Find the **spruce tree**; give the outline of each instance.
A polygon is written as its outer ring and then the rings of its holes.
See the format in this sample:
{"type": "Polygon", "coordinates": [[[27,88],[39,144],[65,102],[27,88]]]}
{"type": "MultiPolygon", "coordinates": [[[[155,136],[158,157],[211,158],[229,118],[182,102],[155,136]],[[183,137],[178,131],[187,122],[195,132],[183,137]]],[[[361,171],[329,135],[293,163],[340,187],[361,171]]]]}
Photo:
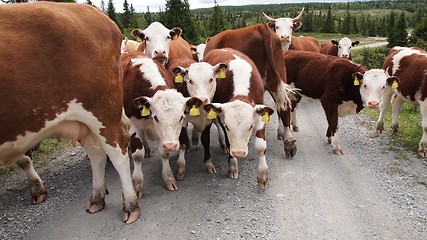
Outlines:
{"type": "Polygon", "coordinates": [[[414,29],[410,38],[410,45],[413,46],[419,47],[425,49],[427,49],[427,17],[424,17],[417,25],[414,29]]]}
{"type": "Polygon", "coordinates": [[[397,21],[396,26],[396,45],[401,46],[407,46],[407,39],[408,35],[407,30],[407,24],[404,11],[402,11],[397,21]]]}
{"type": "Polygon", "coordinates": [[[397,42],[396,35],[397,37],[396,30],[397,32],[396,25],[396,16],[394,11],[391,11],[388,21],[387,29],[388,47],[392,47],[396,46],[398,41],[397,42]]]}
{"type": "Polygon", "coordinates": [[[147,11],[144,15],[145,21],[146,19],[147,26],[149,25],[154,21],[150,12],[149,6],[147,6],[147,11]]]}
{"type": "Polygon", "coordinates": [[[190,11],[190,6],[188,0],[166,0],[166,4],[165,11],[163,16],[163,23],[167,28],[179,27],[183,30],[182,37],[186,40],[193,44],[197,44],[199,42],[198,35],[196,30],[194,17],[190,11]]]}
{"type": "Polygon", "coordinates": [[[347,5],[346,15],[344,19],[341,31],[344,34],[350,34],[351,32],[351,23],[350,6],[348,2],[347,5]]]}
{"type": "Polygon", "coordinates": [[[131,14],[127,0],[124,0],[123,5],[122,23],[122,24],[124,28],[128,28],[130,24],[130,21],[132,17],[131,14]]]}
{"type": "Polygon", "coordinates": [[[328,33],[334,33],[335,31],[334,21],[333,20],[331,10],[331,6],[329,3],[326,19],[323,26],[323,32],[328,33]]]}
{"type": "Polygon", "coordinates": [[[220,6],[215,2],[215,4],[211,18],[209,22],[209,32],[211,36],[212,36],[224,30],[226,30],[227,26],[224,14],[220,6]]]}

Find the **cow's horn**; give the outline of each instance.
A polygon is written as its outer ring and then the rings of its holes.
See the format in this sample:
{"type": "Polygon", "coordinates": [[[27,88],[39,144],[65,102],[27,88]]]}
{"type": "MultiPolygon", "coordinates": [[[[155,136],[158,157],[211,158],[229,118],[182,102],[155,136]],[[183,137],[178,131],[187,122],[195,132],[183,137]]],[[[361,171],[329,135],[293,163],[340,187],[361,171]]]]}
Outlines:
{"type": "Polygon", "coordinates": [[[292,19],[293,21],[300,20],[301,16],[302,17],[304,10],[304,6],[298,16],[292,19]]]}
{"type": "Polygon", "coordinates": [[[270,17],[263,12],[262,13],[267,20],[275,22],[277,20],[275,19],[270,17]]]}

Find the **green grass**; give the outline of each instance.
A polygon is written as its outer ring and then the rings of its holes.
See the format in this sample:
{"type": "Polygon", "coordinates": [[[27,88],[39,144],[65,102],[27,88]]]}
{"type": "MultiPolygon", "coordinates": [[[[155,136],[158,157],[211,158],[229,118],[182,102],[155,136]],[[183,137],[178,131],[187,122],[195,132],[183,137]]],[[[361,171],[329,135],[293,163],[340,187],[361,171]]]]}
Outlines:
{"type": "MultiPolygon", "coordinates": [[[[399,120],[398,122],[400,130],[400,133],[392,135],[391,122],[392,114],[390,104],[387,110],[384,119],[384,130],[382,134],[387,134],[391,136],[392,144],[395,145],[402,146],[410,150],[410,151],[417,152],[419,143],[421,139],[423,131],[421,123],[422,118],[419,109],[409,104],[405,103],[402,106],[399,116],[399,120]]],[[[379,114],[379,110],[371,110],[369,111],[364,111],[364,113],[372,117],[377,121],[379,114]]],[[[376,128],[376,126],[373,127],[376,128]]]]}
{"type": "MultiPolygon", "coordinates": [[[[56,138],[48,138],[46,139],[40,143],[39,147],[32,153],[32,158],[35,169],[36,168],[45,164],[51,159],[51,155],[56,151],[65,147],[65,146],[69,146],[69,141],[67,140],[58,141],[56,138]]],[[[10,166],[5,168],[1,168],[0,171],[0,176],[5,175],[18,169],[20,168],[15,164],[14,164],[10,166]]]]}

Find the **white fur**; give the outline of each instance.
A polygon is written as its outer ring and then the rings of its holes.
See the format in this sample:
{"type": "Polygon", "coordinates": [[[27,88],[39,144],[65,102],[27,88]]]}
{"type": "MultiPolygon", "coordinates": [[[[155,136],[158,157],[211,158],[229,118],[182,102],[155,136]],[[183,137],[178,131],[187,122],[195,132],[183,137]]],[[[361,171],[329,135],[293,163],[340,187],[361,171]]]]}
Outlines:
{"type": "Polygon", "coordinates": [[[197,62],[199,63],[194,63],[190,65],[188,69],[187,68],[188,73],[185,77],[187,84],[187,89],[190,96],[198,97],[207,99],[207,100],[211,101],[215,93],[216,89],[217,82],[216,82],[214,70],[213,66],[208,63],[204,62],[197,62]],[[191,79],[191,84],[190,82],[191,79]]]}
{"type": "Polygon", "coordinates": [[[349,58],[351,51],[352,45],[352,41],[347,37],[343,37],[345,38],[340,39],[338,43],[338,57],[343,57],[344,54],[347,58],[349,58]]]}
{"type": "Polygon", "coordinates": [[[391,88],[387,83],[388,76],[384,70],[380,69],[372,69],[364,73],[363,79],[360,84],[360,92],[362,99],[364,107],[368,107],[370,102],[376,102],[381,103],[383,94],[384,94],[386,89],[391,88]]]}
{"type": "Polygon", "coordinates": [[[131,59],[132,65],[135,66],[140,65],[139,69],[140,69],[141,73],[143,73],[145,79],[149,81],[151,83],[151,87],[149,88],[154,89],[158,87],[158,86],[162,86],[166,85],[166,83],[164,79],[160,73],[157,66],[153,61],[153,60],[148,58],[142,57],[137,58],[131,59]]]}
{"type": "Polygon", "coordinates": [[[400,67],[400,61],[405,57],[412,55],[419,55],[427,57],[427,54],[415,49],[398,47],[394,47],[393,49],[397,50],[401,50],[399,52],[392,57],[393,68],[392,69],[392,74],[393,76],[400,67]]]}
{"type": "Polygon", "coordinates": [[[233,72],[234,78],[233,77],[234,87],[234,91],[233,95],[236,96],[240,95],[242,96],[246,96],[249,94],[250,84],[250,80],[252,72],[252,66],[246,61],[235,56],[237,58],[229,62],[229,70],[233,72]]]}
{"type": "Polygon", "coordinates": [[[150,58],[154,58],[156,57],[156,53],[154,52],[162,53],[164,50],[166,53],[165,55],[167,59],[169,55],[170,45],[170,37],[169,32],[170,34],[170,29],[168,29],[162,24],[158,22],[152,22],[147,28],[142,31],[145,37],[149,39],[145,41],[146,47],[145,51],[150,58]]]}
{"type": "Polygon", "coordinates": [[[198,57],[198,60],[201,61],[203,60],[205,48],[206,48],[206,44],[203,43],[196,46],[196,53],[198,57]]]}

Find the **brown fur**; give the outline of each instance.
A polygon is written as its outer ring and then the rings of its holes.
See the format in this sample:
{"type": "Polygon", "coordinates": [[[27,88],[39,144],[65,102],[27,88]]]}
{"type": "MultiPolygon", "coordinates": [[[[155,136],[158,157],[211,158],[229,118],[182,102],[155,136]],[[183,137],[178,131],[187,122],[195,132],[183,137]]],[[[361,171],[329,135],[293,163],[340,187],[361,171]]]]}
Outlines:
{"type": "Polygon", "coordinates": [[[289,49],[292,50],[299,50],[316,52],[320,52],[321,48],[321,45],[317,38],[311,37],[296,37],[292,36],[292,39],[291,44],[289,49]]]}

